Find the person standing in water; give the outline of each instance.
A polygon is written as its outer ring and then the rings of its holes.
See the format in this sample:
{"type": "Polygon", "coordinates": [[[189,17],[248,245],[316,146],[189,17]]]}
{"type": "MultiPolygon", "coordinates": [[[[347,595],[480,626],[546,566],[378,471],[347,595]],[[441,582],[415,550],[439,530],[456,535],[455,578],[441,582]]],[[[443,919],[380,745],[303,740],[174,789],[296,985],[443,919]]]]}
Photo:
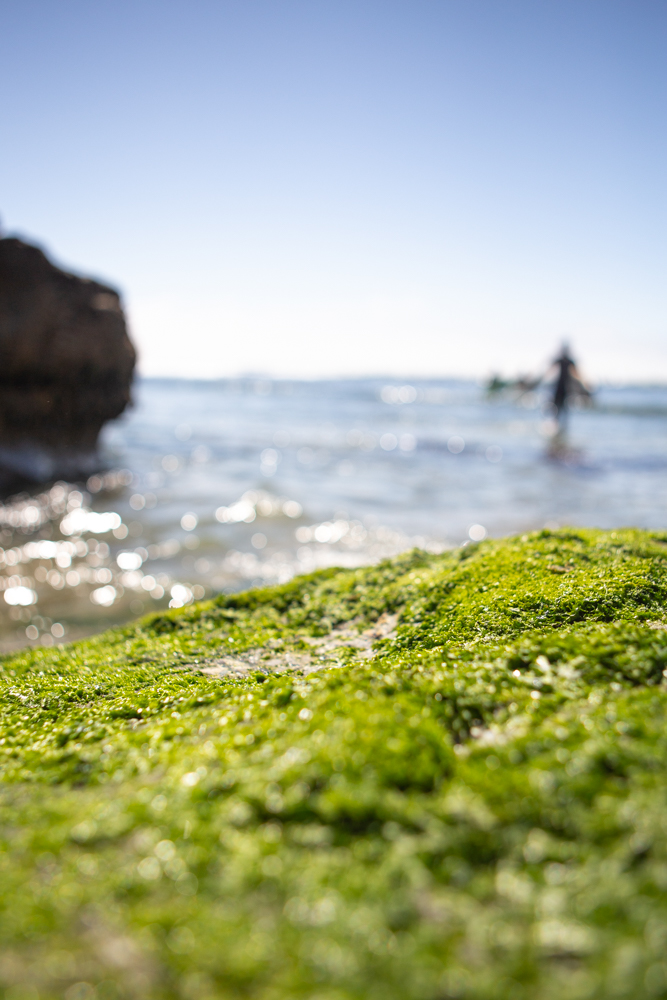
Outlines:
{"type": "Polygon", "coordinates": [[[560,354],[554,361],[549,371],[556,370],[556,379],[552,403],[559,426],[564,426],[569,401],[577,393],[584,395],[591,396],[584,383],[569,352],[569,346],[564,342],[560,354]]]}

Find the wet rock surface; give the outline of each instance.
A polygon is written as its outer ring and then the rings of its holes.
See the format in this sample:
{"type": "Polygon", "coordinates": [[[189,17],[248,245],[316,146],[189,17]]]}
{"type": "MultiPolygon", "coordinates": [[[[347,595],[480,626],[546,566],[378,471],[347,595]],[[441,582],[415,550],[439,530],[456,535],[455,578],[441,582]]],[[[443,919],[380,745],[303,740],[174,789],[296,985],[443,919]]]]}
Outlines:
{"type": "Polygon", "coordinates": [[[63,271],[50,262],[42,250],[15,238],[0,239],[0,489],[7,489],[18,480],[38,482],[61,476],[72,478],[90,473],[99,464],[96,441],[105,422],[120,415],[129,403],[136,353],[128,335],[118,292],[104,284],[63,271]]]}

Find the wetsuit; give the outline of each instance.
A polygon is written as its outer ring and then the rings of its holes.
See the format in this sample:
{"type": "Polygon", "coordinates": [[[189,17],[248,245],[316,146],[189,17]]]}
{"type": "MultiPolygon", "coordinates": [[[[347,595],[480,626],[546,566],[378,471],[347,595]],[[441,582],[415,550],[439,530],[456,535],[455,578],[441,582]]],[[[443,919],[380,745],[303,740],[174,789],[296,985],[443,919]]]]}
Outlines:
{"type": "Polygon", "coordinates": [[[554,408],[559,418],[567,406],[568,399],[571,393],[571,371],[575,366],[574,361],[565,352],[553,362],[558,368],[558,374],[555,387],[553,401],[554,408]]]}

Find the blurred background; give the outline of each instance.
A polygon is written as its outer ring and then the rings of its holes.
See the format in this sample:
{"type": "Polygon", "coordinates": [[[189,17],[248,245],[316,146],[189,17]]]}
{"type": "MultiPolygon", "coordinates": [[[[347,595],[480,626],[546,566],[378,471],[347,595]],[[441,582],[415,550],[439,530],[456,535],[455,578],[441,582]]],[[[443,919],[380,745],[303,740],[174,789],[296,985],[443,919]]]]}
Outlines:
{"type": "MultiPolygon", "coordinates": [[[[665,336],[665,124],[667,13],[662,2],[483,0],[324,2],[66,2],[28,1],[0,8],[2,244],[40,245],[59,269],[100,282],[88,308],[124,317],[138,357],[130,405],[103,427],[97,448],[73,461],[49,438],[48,448],[0,427],[0,458],[23,470],[25,482],[8,481],[0,514],[0,647],[64,641],[140,613],[330,565],[359,565],[419,544],[433,551],[492,535],[565,524],[665,527],[667,453],[667,342],[665,336]],[[559,430],[551,405],[554,377],[543,378],[565,340],[594,394],[585,409],[574,406],[559,430]]],[[[19,325],[2,326],[5,401],[28,381],[37,361],[9,376],[19,325]]],[[[40,328],[56,339],[44,305],[40,328]]],[[[89,366],[72,380],[83,391],[89,366]]]]}

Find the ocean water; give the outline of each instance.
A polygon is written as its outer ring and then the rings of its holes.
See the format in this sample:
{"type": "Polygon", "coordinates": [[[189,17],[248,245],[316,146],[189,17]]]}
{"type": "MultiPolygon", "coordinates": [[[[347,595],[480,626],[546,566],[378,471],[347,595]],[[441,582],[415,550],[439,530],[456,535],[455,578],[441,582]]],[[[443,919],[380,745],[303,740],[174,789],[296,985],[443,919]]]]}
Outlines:
{"type": "Polygon", "coordinates": [[[104,432],[105,470],[85,483],[58,483],[6,501],[0,510],[0,649],[66,641],[151,610],[180,605],[215,593],[288,580],[292,575],[328,565],[359,566],[417,545],[435,551],[481,538],[562,525],[667,527],[667,387],[601,387],[592,408],[571,413],[565,440],[555,437],[545,398],[535,394],[489,398],[480,384],[451,380],[398,380],[273,381],[249,378],[209,382],[143,379],[136,384],[134,407],[104,432]]]}

